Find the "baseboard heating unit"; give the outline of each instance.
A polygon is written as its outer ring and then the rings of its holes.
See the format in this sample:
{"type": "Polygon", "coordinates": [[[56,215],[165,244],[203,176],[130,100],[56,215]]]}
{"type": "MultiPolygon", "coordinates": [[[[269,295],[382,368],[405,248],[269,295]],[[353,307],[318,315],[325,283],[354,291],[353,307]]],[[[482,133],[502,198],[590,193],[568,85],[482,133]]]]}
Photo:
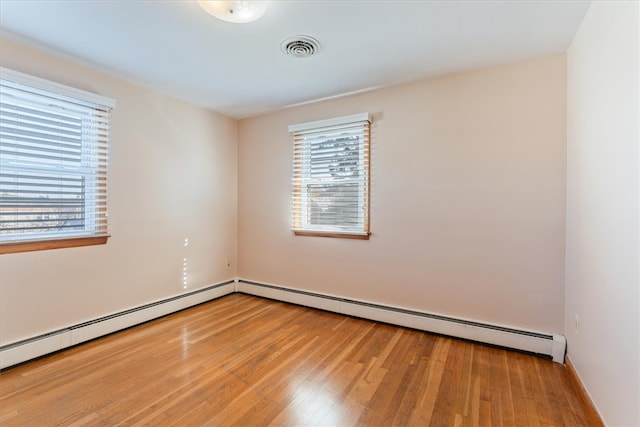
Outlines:
{"type": "Polygon", "coordinates": [[[566,341],[563,335],[541,333],[450,317],[349,299],[273,285],[238,279],[236,286],[236,291],[248,294],[358,317],[469,340],[520,350],[551,357],[554,362],[563,363],[566,349],[566,341]]]}
{"type": "Polygon", "coordinates": [[[236,279],[180,295],[151,303],[6,345],[0,347],[0,370],[8,367],[91,340],[205,302],[236,292],[248,294],[333,312],[425,331],[529,352],[551,357],[555,362],[564,363],[566,344],[564,336],[523,330],[497,325],[366,302],[240,279],[236,279]]]}
{"type": "Polygon", "coordinates": [[[231,280],[226,282],[213,285],[187,293],[147,304],[41,335],[9,344],[0,347],[0,369],[4,368],[79,344],[83,342],[143,323],[234,292],[235,288],[235,281],[231,280]]]}

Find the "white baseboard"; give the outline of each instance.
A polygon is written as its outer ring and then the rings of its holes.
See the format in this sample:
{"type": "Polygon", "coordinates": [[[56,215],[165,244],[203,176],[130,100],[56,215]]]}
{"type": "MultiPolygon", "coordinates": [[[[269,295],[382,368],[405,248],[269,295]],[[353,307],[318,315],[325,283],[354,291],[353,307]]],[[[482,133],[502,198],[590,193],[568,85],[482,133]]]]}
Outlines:
{"type": "Polygon", "coordinates": [[[233,293],[235,289],[235,281],[228,281],[174,297],[166,299],[83,323],[0,347],[0,369],[15,365],[83,342],[143,323],[222,296],[233,293]]]}
{"type": "Polygon", "coordinates": [[[268,284],[249,281],[240,279],[226,282],[100,318],[0,347],[0,370],[5,368],[103,336],[235,292],[239,292],[343,314],[470,340],[516,349],[552,357],[555,362],[564,363],[566,344],[564,336],[555,334],[524,330],[498,325],[410,310],[398,307],[387,306],[268,284]]]}
{"type": "Polygon", "coordinates": [[[450,336],[550,356],[555,362],[564,363],[566,341],[563,335],[525,330],[504,326],[422,312],[391,306],[385,306],[368,302],[353,300],[273,285],[238,279],[236,289],[239,292],[353,316],[450,336]]]}

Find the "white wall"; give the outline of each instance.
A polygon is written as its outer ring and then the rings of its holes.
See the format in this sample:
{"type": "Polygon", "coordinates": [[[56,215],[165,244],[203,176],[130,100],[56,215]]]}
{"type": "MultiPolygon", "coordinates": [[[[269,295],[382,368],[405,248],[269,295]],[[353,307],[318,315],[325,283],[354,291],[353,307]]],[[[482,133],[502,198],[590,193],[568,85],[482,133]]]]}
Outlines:
{"type": "Polygon", "coordinates": [[[231,279],[235,276],[237,232],[237,125],[236,121],[36,50],[2,38],[0,42],[0,62],[2,66],[114,98],[117,103],[112,115],[112,122],[109,212],[112,236],[108,245],[0,255],[0,344],[5,344],[129,308],[231,279]],[[184,257],[188,258],[189,282],[187,289],[182,286],[182,266],[184,257]],[[232,260],[232,269],[226,269],[226,258],[232,260]],[[184,247],[184,238],[189,238],[189,246],[184,247]]]}
{"type": "Polygon", "coordinates": [[[566,93],[565,55],[561,54],[535,60],[449,76],[289,109],[239,122],[239,277],[322,293],[549,332],[563,333],[564,281],[566,93]],[[292,144],[287,125],[362,112],[372,112],[372,184],[371,239],[367,241],[295,236],[290,231],[290,204],[292,144]]]}
{"type": "Polygon", "coordinates": [[[640,316],[639,247],[639,89],[639,36],[639,7],[636,1],[617,2],[609,1],[592,4],[568,52],[568,170],[565,334],[567,338],[569,356],[605,422],[612,426],[640,426],[640,316]],[[578,333],[574,322],[576,314],[580,324],[578,333]]]}

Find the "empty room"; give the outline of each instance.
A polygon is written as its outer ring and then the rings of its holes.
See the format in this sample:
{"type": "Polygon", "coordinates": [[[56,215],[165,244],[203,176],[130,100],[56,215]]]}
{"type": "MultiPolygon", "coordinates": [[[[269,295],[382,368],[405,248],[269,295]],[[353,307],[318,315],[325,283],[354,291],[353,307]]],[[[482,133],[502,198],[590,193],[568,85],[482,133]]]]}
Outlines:
{"type": "Polygon", "coordinates": [[[640,5],[637,0],[237,1],[70,1],[0,0],[0,426],[135,425],[164,426],[640,426],[640,5]]]}

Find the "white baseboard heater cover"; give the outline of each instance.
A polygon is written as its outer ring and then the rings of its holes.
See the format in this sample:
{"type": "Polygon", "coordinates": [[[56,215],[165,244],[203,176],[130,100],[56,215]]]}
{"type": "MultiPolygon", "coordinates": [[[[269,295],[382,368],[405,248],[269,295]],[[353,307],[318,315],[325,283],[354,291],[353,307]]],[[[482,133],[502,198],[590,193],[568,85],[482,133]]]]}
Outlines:
{"type": "Polygon", "coordinates": [[[213,285],[187,293],[134,308],[55,331],[20,341],[0,347],[0,370],[4,368],[76,345],[89,340],[140,324],[231,293],[235,292],[235,281],[228,281],[220,284],[213,285]]]}
{"type": "Polygon", "coordinates": [[[358,317],[440,334],[520,350],[551,357],[554,362],[563,363],[566,349],[566,341],[564,335],[540,333],[445,316],[348,299],[278,286],[239,279],[237,282],[236,291],[248,294],[358,317]]]}
{"type": "Polygon", "coordinates": [[[0,347],[0,370],[5,368],[103,336],[205,302],[236,292],[240,292],[248,294],[334,312],[469,340],[511,348],[552,357],[555,362],[564,363],[566,344],[564,336],[522,330],[478,322],[349,299],[268,284],[236,279],[131,309],[9,344],[0,347]]]}

